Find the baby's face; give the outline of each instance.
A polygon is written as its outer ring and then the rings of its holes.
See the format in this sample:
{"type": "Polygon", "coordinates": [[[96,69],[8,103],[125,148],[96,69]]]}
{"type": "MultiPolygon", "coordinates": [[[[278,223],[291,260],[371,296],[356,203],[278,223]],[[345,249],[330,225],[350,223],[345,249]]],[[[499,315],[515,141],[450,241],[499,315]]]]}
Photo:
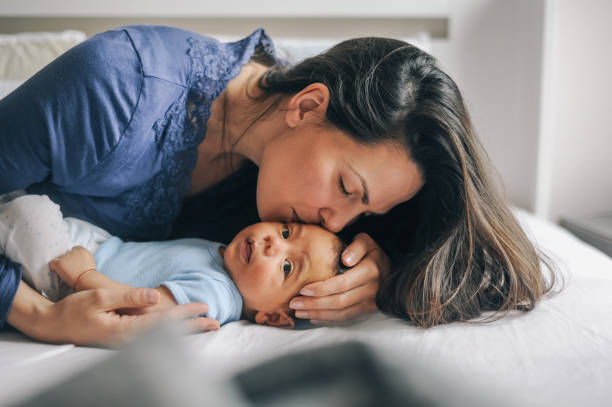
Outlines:
{"type": "Polygon", "coordinates": [[[236,235],[224,251],[224,262],[227,269],[242,295],[246,306],[257,311],[270,312],[282,307],[286,308],[289,301],[307,284],[327,279],[336,273],[339,256],[342,245],[337,236],[319,226],[294,223],[263,222],[249,226],[236,235]]]}

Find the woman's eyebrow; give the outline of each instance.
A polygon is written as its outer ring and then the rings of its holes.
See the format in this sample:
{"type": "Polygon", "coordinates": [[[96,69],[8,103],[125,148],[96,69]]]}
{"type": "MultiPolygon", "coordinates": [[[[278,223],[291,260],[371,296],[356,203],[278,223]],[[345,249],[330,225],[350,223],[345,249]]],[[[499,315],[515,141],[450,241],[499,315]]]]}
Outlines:
{"type": "Polygon", "coordinates": [[[362,202],[364,205],[368,205],[370,201],[369,196],[369,191],[366,183],[363,177],[349,164],[348,166],[355,174],[360,180],[362,186],[363,192],[362,202]]]}

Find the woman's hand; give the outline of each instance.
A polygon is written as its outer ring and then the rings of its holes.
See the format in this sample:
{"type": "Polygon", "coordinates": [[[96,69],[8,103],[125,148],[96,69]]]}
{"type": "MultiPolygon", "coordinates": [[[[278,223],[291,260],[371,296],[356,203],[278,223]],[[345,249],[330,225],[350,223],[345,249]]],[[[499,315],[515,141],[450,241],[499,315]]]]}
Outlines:
{"type": "MultiPolygon", "coordinates": [[[[115,311],[126,308],[133,309],[144,308],[155,305],[159,300],[159,294],[156,290],[135,288],[128,290],[120,290],[99,289],[79,292],[69,296],[51,306],[41,321],[42,325],[46,327],[45,332],[57,332],[62,334],[54,341],[82,344],[98,344],[108,346],[116,345],[130,340],[140,332],[149,328],[164,318],[184,319],[206,313],[208,309],[205,304],[197,303],[185,304],[167,312],[149,313],[141,315],[121,315],[115,311]]],[[[203,330],[218,329],[219,325],[217,321],[201,317],[189,322],[193,330],[203,330]]]]}
{"type": "MultiPolygon", "coordinates": [[[[139,333],[149,328],[163,319],[183,319],[193,317],[208,312],[207,305],[200,303],[191,303],[177,306],[166,312],[150,313],[142,315],[121,315],[116,311],[127,308],[146,308],[157,304],[161,296],[156,290],[148,288],[138,288],[123,290],[99,289],[78,292],[68,296],[56,303],[47,300],[22,281],[19,286],[13,305],[7,319],[9,324],[32,338],[47,342],[92,345],[114,346],[130,340],[139,333]]],[[[185,322],[191,331],[215,330],[219,328],[218,321],[198,316],[185,322]]]]}
{"type": "Polygon", "coordinates": [[[388,257],[369,235],[360,232],[342,254],[342,260],[345,265],[352,268],[341,274],[320,282],[309,284],[300,291],[301,296],[293,298],[290,303],[290,307],[296,310],[295,317],[300,318],[311,319],[311,323],[330,323],[346,320],[376,310],[375,298],[379,287],[380,276],[388,273],[390,266],[388,257]]]}

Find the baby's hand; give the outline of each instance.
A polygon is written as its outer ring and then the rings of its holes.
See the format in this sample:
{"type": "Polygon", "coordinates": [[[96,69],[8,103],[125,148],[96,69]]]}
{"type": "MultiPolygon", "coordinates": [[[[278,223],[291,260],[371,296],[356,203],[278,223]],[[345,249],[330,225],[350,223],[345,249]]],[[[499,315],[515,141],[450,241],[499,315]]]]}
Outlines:
{"type": "Polygon", "coordinates": [[[96,268],[95,259],[89,250],[81,246],[74,246],[69,252],[50,261],[49,264],[50,269],[59,275],[62,280],[67,283],[70,287],[74,287],[76,280],[83,271],[96,268]]]}

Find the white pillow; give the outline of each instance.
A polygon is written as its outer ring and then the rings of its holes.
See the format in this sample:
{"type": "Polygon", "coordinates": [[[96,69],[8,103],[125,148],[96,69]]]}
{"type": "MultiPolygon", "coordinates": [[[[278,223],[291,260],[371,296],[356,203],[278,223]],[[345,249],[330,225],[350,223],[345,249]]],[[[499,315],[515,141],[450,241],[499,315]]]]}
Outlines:
{"type": "Polygon", "coordinates": [[[0,99],[1,99],[7,95],[19,86],[23,82],[20,80],[6,80],[0,79],[0,99]]]}
{"type": "Polygon", "coordinates": [[[67,50],[86,39],[85,33],[80,31],[70,30],[56,33],[48,32],[38,32],[0,35],[0,80],[23,81],[31,76],[67,50]]]}

